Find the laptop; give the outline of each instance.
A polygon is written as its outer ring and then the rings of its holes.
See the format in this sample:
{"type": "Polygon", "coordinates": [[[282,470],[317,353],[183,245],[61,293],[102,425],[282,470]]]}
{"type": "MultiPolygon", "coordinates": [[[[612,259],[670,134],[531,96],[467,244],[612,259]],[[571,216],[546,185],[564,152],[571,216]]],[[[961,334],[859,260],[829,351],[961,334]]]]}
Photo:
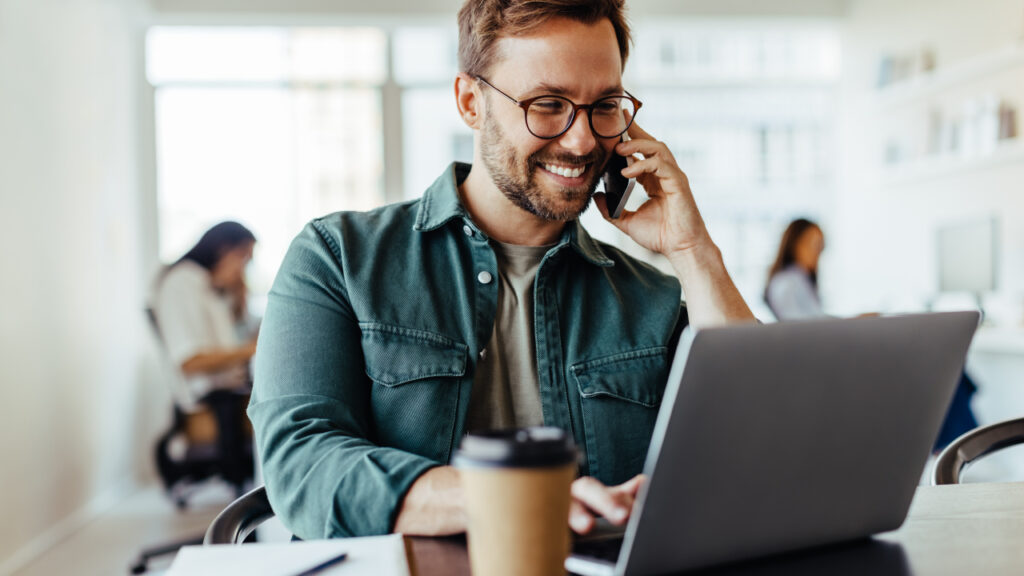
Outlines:
{"type": "Polygon", "coordinates": [[[684,333],[674,359],[643,472],[649,476],[620,540],[582,543],[566,561],[567,571],[586,576],[642,576],[672,573],[860,538],[898,528],[903,522],[962,371],[968,347],[979,321],[978,312],[952,312],[889,317],[821,320],[763,325],[734,325],[684,333]],[[604,553],[588,554],[584,548],[595,546],[604,553]]]}

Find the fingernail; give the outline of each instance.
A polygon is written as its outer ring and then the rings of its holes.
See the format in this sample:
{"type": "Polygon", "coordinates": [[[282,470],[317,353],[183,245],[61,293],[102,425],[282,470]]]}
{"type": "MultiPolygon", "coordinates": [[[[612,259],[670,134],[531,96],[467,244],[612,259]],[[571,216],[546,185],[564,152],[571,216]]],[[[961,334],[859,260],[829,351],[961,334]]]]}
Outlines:
{"type": "Polygon", "coordinates": [[[627,510],[623,508],[615,508],[612,513],[612,519],[615,521],[623,521],[627,518],[628,514],[627,510]]]}
{"type": "Polygon", "coordinates": [[[570,522],[573,528],[577,530],[584,530],[587,525],[587,518],[580,514],[573,514],[570,519],[570,522]]]}

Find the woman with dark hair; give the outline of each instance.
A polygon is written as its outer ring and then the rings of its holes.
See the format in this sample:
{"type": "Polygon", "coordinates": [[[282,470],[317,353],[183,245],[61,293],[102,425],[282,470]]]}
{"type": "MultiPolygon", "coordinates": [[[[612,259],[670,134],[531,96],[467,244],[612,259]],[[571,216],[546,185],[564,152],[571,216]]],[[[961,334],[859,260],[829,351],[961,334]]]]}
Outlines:
{"type": "Polygon", "coordinates": [[[163,269],[157,279],[152,306],[158,330],[171,360],[180,370],[184,383],[175,398],[177,405],[187,412],[195,409],[196,403],[215,390],[240,389],[248,385],[248,364],[255,351],[255,336],[244,332],[247,318],[244,270],[251,259],[256,238],[251,231],[239,223],[228,221],[219,223],[204,233],[196,245],[177,261],[163,269]]]}
{"type": "MultiPolygon", "coordinates": [[[[781,321],[818,318],[826,316],[820,301],[817,282],[818,262],[825,245],[823,233],[820,227],[812,221],[801,218],[790,223],[783,234],[778,253],[769,273],[769,278],[764,297],[773,314],[781,321]]],[[[960,435],[977,427],[978,423],[970,406],[971,398],[977,388],[966,372],[962,372],[960,381],[933,449],[937,453],[960,435]]]]}
{"type": "Polygon", "coordinates": [[[776,258],[770,270],[764,298],[770,310],[780,320],[808,319],[825,316],[818,293],[817,277],[818,263],[824,247],[824,237],[820,227],[810,220],[800,218],[790,223],[783,234],[776,258]]]}

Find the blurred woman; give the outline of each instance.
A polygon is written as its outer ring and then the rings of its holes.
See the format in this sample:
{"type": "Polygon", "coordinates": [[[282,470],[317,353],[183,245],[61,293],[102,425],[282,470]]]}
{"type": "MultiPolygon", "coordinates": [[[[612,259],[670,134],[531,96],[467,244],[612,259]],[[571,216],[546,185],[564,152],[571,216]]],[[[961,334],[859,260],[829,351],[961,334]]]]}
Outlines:
{"type": "Polygon", "coordinates": [[[226,221],[210,228],[185,255],[162,270],[156,282],[152,306],[158,330],[171,361],[180,369],[184,384],[177,392],[175,400],[179,407],[186,412],[193,410],[198,402],[215,390],[240,390],[248,387],[248,364],[255,351],[255,334],[249,333],[246,300],[245,267],[252,258],[256,238],[252,232],[238,222],[226,221]]]}
{"type": "MultiPolygon", "coordinates": [[[[766,303],[778,320],[783,321],[826,317],[819,296],[817,278],[819,260],[825,246],[824,236],[820,227],[812,221],[801,218],[791,222],[784,231],[776,258],[770,270],[764,297],[766,303]]],[[[962,434],[977,427],[978,423],[970,406],[970,401],[977,387],[964,371],[933,449],[936,453],[962,434]]]]}
{"type": "Polygon", "coordinates": [[[772,313],[780,320],[792,320],[814,318],[825,316],[818,293],[817,275],[819,259],[824,248],[824,237],[820,227],[812,221],[800,218],[790,223],[784,232],[776,258],[770,270],[764,299],[772,313]]]}

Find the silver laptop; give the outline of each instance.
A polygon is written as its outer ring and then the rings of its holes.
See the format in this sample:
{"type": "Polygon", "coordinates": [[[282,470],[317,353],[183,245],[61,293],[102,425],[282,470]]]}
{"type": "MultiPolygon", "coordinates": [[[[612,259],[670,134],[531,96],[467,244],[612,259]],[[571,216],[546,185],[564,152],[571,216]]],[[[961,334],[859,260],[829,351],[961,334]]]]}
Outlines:
{"type": "Polygon", "coordinates": [[[963,368],[967,350],[980,317],[976,312],[946,313],[711,328],[684,335],[675,356],[644,469],[649,478],[618,546],[604,544],[615,556],[609,559],[575,553],[565,562],[569,572],[590,576],[643,576],[670,573],[864,537],[901,526],[963,368]]]}

